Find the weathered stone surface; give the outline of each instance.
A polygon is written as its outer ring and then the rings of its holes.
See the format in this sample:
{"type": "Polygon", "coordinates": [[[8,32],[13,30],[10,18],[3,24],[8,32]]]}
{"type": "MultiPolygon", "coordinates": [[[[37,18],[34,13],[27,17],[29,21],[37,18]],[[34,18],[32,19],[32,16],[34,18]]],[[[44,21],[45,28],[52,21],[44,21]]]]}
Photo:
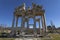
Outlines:
{"type": "Polygon", "coordinates": [[[53,40],[50,38],[17,38],[14,40],[53,40]]]}
{"type": "MultiPolygon", "coordinates": [[[[45,22],[44,10],[42,9],[42,6],[40,6],[35,4],[32,4],[32,9],[29,8],[27,8],[27,10],[26,10],[25,4],[23,6],[22,5],[17,8],[15,11],[17,11],[18,12],[19,11],[19,14],[15,12],[14,12],[14,18],[13,18],[13,22],[12,22],[12,29],[14,27],[14,23],[16,26],[15,26],[17,28],[18,27],[18,20],[21,17],[22,19],[21,19],[21,32],[23,36],[25,34],[27,33],[25,32],[25,22],[27,22],[27,28],[29,28],[29,18],[32,18],[33,20],[35,22],[33,23],[33,35],[34,35],[34,37],[37,37],[36,35],[37,35],[38,33],[37,33],[36,27],[38,27],[36,26],[36,22],[39,22],[38,26],[39,25],[39,29],[40,29],[39,32],[40,32],[40,34],[42,33],[40,31],[41,29],[40,28],[41,28],[40,26],[40,19],[42,20],[41,23],[42,24],[42,30],[44,30],[42,32],[44,36],[46,32],[46,23],[45,22]],[[36,16],[42,16],[39,18],[36,19],[36,16]],[[15,20],[16,20],[16,23],[15,23],[15,20]],[[17,18],[15,19],[15,17],[17,18]],[[27,17],[26,19],[25,17],[27,17]],[[41,17],[43,17],[41,18],[41,17]],[[18,11],[17,10],[18,10],[18,11]],[[23,33],[24,32],[24,33],[23,33]]],[[[17,30],[18,31],[17,29],[15,31],[17,30]]],[[[37,40],[37,39],[36,40],[37,40]]]]}

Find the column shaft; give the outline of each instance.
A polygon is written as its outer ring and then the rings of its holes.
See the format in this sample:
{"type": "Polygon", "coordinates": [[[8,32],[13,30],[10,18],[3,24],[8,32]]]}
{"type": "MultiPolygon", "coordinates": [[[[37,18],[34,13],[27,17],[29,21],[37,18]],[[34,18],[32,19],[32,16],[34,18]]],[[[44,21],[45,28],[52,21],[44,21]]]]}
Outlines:
{"type": "Polygon", "coordinates": [[[41,35],[41,30],[40,23],[40,19],[39,22],[39,29],[41,35]]]}
{"type": "Polygon", "coordinates": [[[16,27],[18,27],[18,17],[16,17],[16,27]]]}
{"type": "Polygon", "coordinates": [[[24,18],[22,16],[21,25],[23,29],[24,26],[24,18]]]}
{"type": "Polygon", "coordinates": [[[13,16],[12,27],[14,27],[15,17],[16,16],[13,16]]]}
{"type": "Polygon", "coordinates": [[[15,15],[13,16],[12,27],[11,34],[9,35],[13,36],[15,32],[14,33],[14,29],[15,19],[15,15]]]}
{"type": "Polygon", "coordinates": [[[43,16],[41,16],[42,28],[42,35],[44,32],[44,25],[43,16]]]}
{"type": "Polygon", "coordinates": [[[25,21],[24,16],[22,16],[21,25],[21,27],[22,25],[21,30],[22,35],[24,31],[24,27],[25,21]]]}
{"type": "Polygon", "coordinates": [[[21,16],[21,27],[22,29],[23,18],[21,16]]]}
{"type": "Polygon", "coordinates": [[[29,28],[29,19],[27,17],[27,28],[29,28]]]}
{"type": "Polygon", "coordinates": [[[46,27],[45,18],[43,14],[42,16],[42,27],[44,35],[46,32],[46,27]]]}
{"type": "Polygon", "coordinates": [[[33,26],[34,32],[34,34],[35,38],[37,34],[36,31],[36,24],[35,15],[33,19],[34,19],[34,28],[33,26]]]}
{"type": "Polygon", "coordinates": [[[46,28],[45,16],[46,15],[43,15],[44,23],[45,33],[47,29],[46,28]]]}

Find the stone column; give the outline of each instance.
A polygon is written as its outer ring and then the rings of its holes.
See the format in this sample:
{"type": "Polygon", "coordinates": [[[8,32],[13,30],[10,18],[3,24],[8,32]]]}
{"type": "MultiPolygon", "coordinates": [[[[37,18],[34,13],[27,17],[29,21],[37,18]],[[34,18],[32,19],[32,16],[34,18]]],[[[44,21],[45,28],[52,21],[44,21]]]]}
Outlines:
{"type": "Polygon", "coordinates": [[[44,32],[44,27],[43,16],[41,16],[42,28],[42,36],[44,32]]]}
{"type": "Polygon", "coordinates": [[[41,19],[42,23],[42,27],[43,31],[42,29],[43,32],[43,36],[46,32],[46,27],[45,18],[43,14],[41,17],[42,21],[41,19]]]}
{"type": "Polygon", "coordinates": [[[18,17],[16,17],[16,29],[18,26],[18,17]]]}
{"type": "Polygon", "coordinates": [[[29,28],[29,18],[27,18],[27,28],[29,28]]]}
{"type": "Polygon", "coordinates": [[[37,37],[36,28],[36,24],[35,15],[33,19],[34,19],[34,28],[33,26],[34,32],[34,37],[37,37]]]}
{"type": "Polygon", "coordinates": [[[22,28],[24,28],[24,20],[25,22],[23,15],[22,17],[21,24],[22,28]]]}
{"type": "Polygon", "coordinates": [[[15,30],[16,34],[18,34],[17,30],[18,32],[18,17],[16,15],[16,29],[15,30]]]}
{"type": "Polygon", "coordinates": [[[23,28],[23,18],[22,16],[21,24],[21,28],[23,28]]]}
{"type": "Polygon", "coordinates": [[[14,27],[15,17],[16,16],[13,16],[12,27],[13,28],[14,27]]]}
{"type": "Polygon", "coordinates": [[[24,29],[25,19],[23,15],[22,14],[22,19],[21,23],[22,21],[21,27],[22,25],[21,30],[21,34],[23,37],[24,33],[24,29]]]}
{"type": "Polygon", "coordinates": [[[23,20],[21,16],[21,18],[21,29],[22,27],[23,20]]]}
{"type": "Polygon", "coordinates": [[[45,32],[45,34],[47,30],[45,18],[45,14],[43,15],[44,23],[45,32]]]}
{"type": "Polygon", "coordinates": [[[40,19],[39,22],[39,26],[40,36],[41,34],[41,30],[40,23],[40,19]]]}
{"type": "Polygon", "coordinates": [[[13,15],[12,27],[12,29],[10,35],[13,36],[15,32],[14,31],[14,27],[15,19],[15,15],[13,15]]]}
{"type": "Polygon", "coordinates": [[[23,17],[21,17],[21,32],[22,34],[22,29],[23,21],[23,17]]]}

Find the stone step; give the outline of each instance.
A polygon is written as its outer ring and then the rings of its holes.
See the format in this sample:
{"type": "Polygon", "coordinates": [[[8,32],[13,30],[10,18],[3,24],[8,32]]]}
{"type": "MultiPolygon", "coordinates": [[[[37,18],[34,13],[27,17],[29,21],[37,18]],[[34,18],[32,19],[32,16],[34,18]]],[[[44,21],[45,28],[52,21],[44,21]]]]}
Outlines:
{"type": "Polygon", "coordinates": [[[52,38],[35,38],[31,37],[33,38],[17,38],[14,40],[52,40],[52,38]]]}
{"type": "Polygon", "coordinates": [[[14,40],[41,40],[41,38],[17,38],[14,40]]]}

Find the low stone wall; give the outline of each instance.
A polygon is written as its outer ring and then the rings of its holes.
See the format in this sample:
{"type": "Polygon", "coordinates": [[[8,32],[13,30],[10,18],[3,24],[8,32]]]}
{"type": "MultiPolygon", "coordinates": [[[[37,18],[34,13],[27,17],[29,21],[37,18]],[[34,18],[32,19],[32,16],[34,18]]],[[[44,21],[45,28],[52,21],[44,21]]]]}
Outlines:
{"type": "Polygon", "coordinates": [[[17,38],[14,40],[53,40],[50,38],[17,38]]]}

